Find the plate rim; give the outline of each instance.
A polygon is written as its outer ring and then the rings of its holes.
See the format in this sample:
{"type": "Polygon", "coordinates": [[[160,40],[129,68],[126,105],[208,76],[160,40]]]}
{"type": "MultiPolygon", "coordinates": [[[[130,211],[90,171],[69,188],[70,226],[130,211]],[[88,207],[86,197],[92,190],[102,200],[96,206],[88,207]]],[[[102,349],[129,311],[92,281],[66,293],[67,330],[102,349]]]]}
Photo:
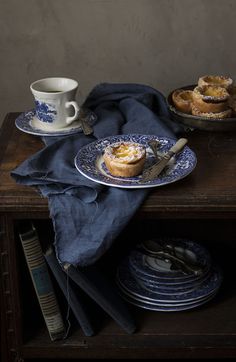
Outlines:
{"type": "Polygon", "coordinates": [[[122,291],[125,295],[126,295],[131,299],[141,302],[148,305],[156,305],[168,307],[179,306],[190,306],[194,304],[194,305],[202,302],[213,296],[219,291],[220,287],[220,286],[214,290],[214,291],[207,295],[197,299],[194,299],[186,301],[179,301],[177,300],[173,302],[169,301],[165,301],[153,300],[146,299],[141,296],[136,296],[138,295],[134,294],[125,288],[119,280],[115,280],[118,286],[122,291]]]}
{"type": "Polygon", "coordinates": [[[122,264],[118,267],[117,271],[116,278],[122,286],[123,288],[136,297],[140,297],[146,301],[154,301],[162,303],[167,302],[165,303],[175,304],[175,302],[187,302],[200,300],[210,295],[219,289],[221,285],[223,280],[223,276],[220,268],[215,262],[212,266],[211,272],[209,276],[208,283],[211,282],[211,286],[206,284],[207,280],[204,281],[200,287],[196,291],[197,296],[193,297],[194,292],[193,291],[189,293],[187,292],[182,294],[182,297],[178,296],[178,298],[170,297],[168,301],[165,297],[161,298],[161,293],[159,293],[159,297],[153,298],[153,294],[157,294],[149,291],[145,290],[146,295],[139,294],[140,290],[142,291],[144,289],[137,282],[130,271],[129,266],[122,264]],[[127,273],[129,278],[125,278],[126,285],[120,277],[121,273],[127,273]],[[133,286],[129,289],[131,283],[135,281],[136,287],[134,291],[133,286]],[[205,292],[207,288],[207,293],[205,292]],[[128,282],[129,288],[127,285],[128,282]]]}
{"type": "Polygon", "coordinates": [[[218,291],[210,297],[198,303],[190,305],[178,307],[167,307],[158,305],[155,307],[154,305],[154,308],[147,304],[134,300],[128,296],[123,293],[121,289],[122,295],[122,297],[128,302],[140,308],[142,308],[148,310],[164,312],[175,312],[184,311],[195,308],[200,307],[204,304],[208,302],[212,299],[217,295],[218,291]]]}

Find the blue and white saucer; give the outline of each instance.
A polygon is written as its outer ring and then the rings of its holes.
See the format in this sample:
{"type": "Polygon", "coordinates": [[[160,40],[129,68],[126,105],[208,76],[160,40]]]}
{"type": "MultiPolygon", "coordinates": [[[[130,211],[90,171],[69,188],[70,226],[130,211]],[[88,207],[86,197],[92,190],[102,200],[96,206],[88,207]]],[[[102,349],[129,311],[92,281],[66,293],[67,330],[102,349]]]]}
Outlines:
{"type": "Polygon", "coordinates": [[[144,169],[153,164],[155,159],[152,151],[148,145],[148,141],[155,140],[160,141],[160,145],[159,149],[160,153],[165,153],[175,144],[176,140],[164,137],[160,137],[153,135],[127,134],[129,135],[122,135],[112,136],[87,144],[79,150],[75,158],[75,166],[79,172],[89,179],[101,184],[122,188],[146,188],[160,186],[175,182],[187,176],[194,170],[197,161],[195,153],[187,146],[178,154],[171,159],[168,164],[159,176],[149,181],[142,181],[142,175],[127,178],[114,176],[110,174],[105,165],[103,158],[103,154],[106,147],[118,142],[129,142],[138,143],[145,146],[146,150],[146,161],[144,167],[144,169]]]}
{"type": "MultiPolygon", "coordinates": [[[[16,118],[15,123],[16,127],[23,132],[38,136],[64,136],[74,134],[82,131],[81,124],[80,120],[79,119],[75,121],[70,125],[66,127],[60,129],[54,130],[50,130],[42,127],[42,123],[38,121],[38,120],[35,115],[35,110],[33,109],[22,113],[16,118]]],[[[94,121],[94,119],[95,115],[91,112],[91,118],[93,118],[92,121],[94,121]]]]}

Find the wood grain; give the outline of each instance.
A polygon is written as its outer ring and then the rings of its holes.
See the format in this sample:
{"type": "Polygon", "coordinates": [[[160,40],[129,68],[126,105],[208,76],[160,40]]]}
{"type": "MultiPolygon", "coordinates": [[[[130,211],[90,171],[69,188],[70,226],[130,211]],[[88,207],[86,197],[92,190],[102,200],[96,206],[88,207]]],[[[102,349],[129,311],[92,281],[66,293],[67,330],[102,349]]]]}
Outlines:
{"type": "MultiPolygon", "coordinates": [[[[33,307],[33,294],[31,282],[27,277],[27,267],[16,234],[17,224],[26,219],[36,219],[48,238],[48,203],[34,188],[17,185],[9,173],[22,162],[43,147],[40,138],[20,132],[13,123],[18,113],[10,113],[5,119],[0,136],[0,227],[2,239],[0,245],[1,264],[0,293],[2,308],[1,331],[6,331],[4,343],[1,344],[4,361],[22,361],[28,358],[64,360],[73,359],[156,359],[236,358],[236,285],[232,278],[234,274],[236,199],[236,134],[205,132],[196,131],[183,135],[189,139],[188,145],[196,153],[198,162],[195,170],[184,179],[173,184],[152,189],[136,216],[143,222],[132,220],[126,241],[123,233],[120,240],[112,247],[120,250],[122,245],[128,245],[133,234],[131,224],[139,237],[147,232],[169,233],[169,235],[180,235],[184,237],[193,237],[202,242],[207,242],[224,267],[224,283],[220,292],[211,302],[195,310],[178,313],[162,313],[143,310],[130,306],[138,326],[137,334],[128,335],[110,318],[104,318],[97,331],[97,335],[91,338],[85,337],[79,327],[66,340],[51,342],[43,321],[36,323],[41,311],[33,307]]],[[[113,248],[113,258],[111,249],[106,258],[113,265],[118,254],[113,248]]],[[[101,320],[100,310],[96,320],[101,320]]],[[[113,269],[109,265],[108,274],[113,269]]]]}
{"type": "MultiPolygon", "coordinates": [[[[236,133],[218,133],[199,131],[195,131],[182,136],[189,138],[188,146],[196,153],[197,159],[197,165],[194,171],[185,178],[175,183],[151,189],[149,195],[140,209],[138,213],[148,217],[157,213],[160,217],[165,217],[167,212],[169,216],[178,217],[195,216],[198,212],[202,212],[206,217],[224,217],[225,213],[229,214],[233,217],[236,213],[236,133]]],[[[0,177],[0,211],[7,211],[32,210],[46,212],[48,207],[47,200],[41,197],[36,190],[30,187],[17,185],[10,175],[10,172],[25,160],[44,146],[39,137],[27,134],[20,131],[15,127],[14,123],[17,113],[11,113],[7,115],[2,128],[0,139],[1,150],[0,177]]]]}

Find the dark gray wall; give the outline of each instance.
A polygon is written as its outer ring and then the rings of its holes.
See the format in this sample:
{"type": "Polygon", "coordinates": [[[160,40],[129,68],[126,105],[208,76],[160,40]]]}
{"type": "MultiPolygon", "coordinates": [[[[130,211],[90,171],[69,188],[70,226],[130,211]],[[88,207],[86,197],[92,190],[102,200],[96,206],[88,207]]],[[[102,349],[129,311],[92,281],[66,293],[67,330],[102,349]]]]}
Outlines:
{"type": "Polygon", "coordinates": [[[80,86],[78,99],[81,103],[92,87],[101,82],[133,82],[149,84],[166,94],[173,88],[192,83],[202,74],[226,74],[236,78],[236,43],[235,39],[236,25],[236,0],[230,0],[36,0],[0,0],[0,70],[1,74],[0,93],[0,121],[8,111],[23,111],[32,108],[33,102],[28,84],[37,79],[49,76],[66,76],[78,79],[80,86]]]}

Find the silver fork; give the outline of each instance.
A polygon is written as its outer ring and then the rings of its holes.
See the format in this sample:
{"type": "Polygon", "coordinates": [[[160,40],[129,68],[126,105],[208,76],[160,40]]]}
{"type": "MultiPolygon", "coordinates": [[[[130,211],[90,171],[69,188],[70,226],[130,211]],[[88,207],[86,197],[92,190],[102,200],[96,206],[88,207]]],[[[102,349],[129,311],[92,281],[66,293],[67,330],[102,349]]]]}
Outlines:
{"type": "Polygon", "coordinates": [[[158,149],[161,144],[161,142],[157,140],[151,140],[147,142],[149,143],[148,144],[157,160],[159,160],[161,156],[162,158],[163,156],[163,154],[162,153],[158,151],[158,149]]]}
{"type": "Polygon", "coordinates": [[[151,256],[157,256],[162,259],[167,261],[168,259],[171,263],[172,262],[178,266],[183,272],[188,273],[186,274],[192,273],[196,275],[200,275],[203,271],[203,266],[198,263],[188,260],[185,255],[179,256],[177,256],[175,248],[171,243],[168,243],[163,245],[159,243],[152,240],[146,240],[144,241],[143,241],[142,245],[145,251],[151,256]]]}

